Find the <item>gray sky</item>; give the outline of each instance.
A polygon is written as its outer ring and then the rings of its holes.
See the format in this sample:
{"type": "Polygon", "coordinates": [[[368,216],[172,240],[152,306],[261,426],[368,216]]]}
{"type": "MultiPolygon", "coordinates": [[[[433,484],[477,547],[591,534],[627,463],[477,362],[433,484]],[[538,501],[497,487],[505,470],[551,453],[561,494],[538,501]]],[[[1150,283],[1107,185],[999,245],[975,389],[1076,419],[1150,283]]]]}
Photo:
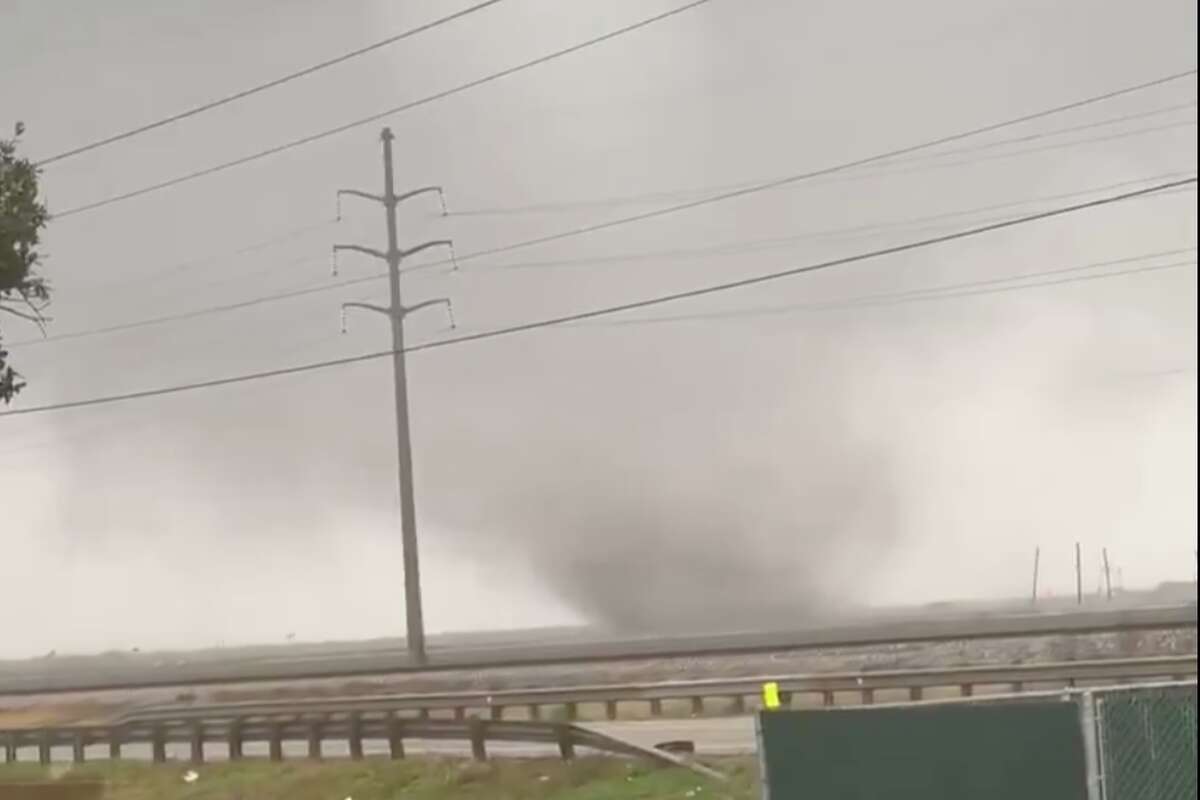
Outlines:
{"type": "MultiPolygon", "coordinates": [[[[1071,590],[1073,541],[1083,542],[1090,589],[1105,546],[1130,586],[1192,577],[1196,521],[1196,290],[1194,265],[1057,286],[874,307],[635,324],[592,323],[416,354],[408,361],[427,616],[432,631],[592,620],[617,625],[670,624],[687,610],[739,612],[766,602],[800,609],[1024,594],[1034,546],[1041,545],[1047,589],[1071,590]]],[[[438,219],[433,200],[404,209],[401,230],[406,243],[451,236],[464,253],[704,196],[705,190],[830,165],[1195,67],[1196,4],[916,0],[907,4],[714,0],[697,11],[393,119],[400,187],[443,184],[452,211],[507,210],[438,219]]],[[[42,599],[5,624],[0,656],[71,650],[396,635],[403,622],[389,365],[382,361],[215,390],[0,421],[0,584],[6,597],[42,599]]],[[[460,329],[480,330],[858,252],[1064,201],[1037,200],[1196,168],[1195,105],[1145,119],[785,188],[611,230],[406,277],[406,299],[452,296],[460,329]],[[715,255],[564,262],[783,238],[791,241],[715,255]],[[925,223],[799,239],[808,234],[1003,204],[1019,205],[925,223]]],[[[25,122],[24,152],[37,159],[378,40],[467,3],[296,0],[73,3],[57,0],[0,0],[0,130],[25,122]]],[[[229,252],[333,217],[335,189],[380,187],[378,124],[234,170],[50,224],[44,271],[55,287],[51,335],[85,330],[326,283],[332,241],[383,244],[380,209],[348,200],[343,220],[241,256],[229,252]]],[[[471,80],[670,8],[658,0],[511,0],[463,20],[268,93],[47,168],[43,184],[52,212],[202,168],[471,80]]],[[[384,320],[355,314],[338,334],[338,303],[386,297],[380,282],[120,333],[25,345],[37,332],[4,320],[4,337],[29,384],[17,406],[37,405],[381,350],[388,344],[384,320]]],[[[1068,267],[1196,246],[1195,191],[1108,207],[965,241],[623,316],[621,320],[821,302],[1068,267]]],[[[1192,78],[957,145],[963,147],[1195,102],[1192,78]]],[[[435,309],[409,323],[413,342],[447,336],[446,318],[435,309]]],[[[341,258],[342,277],[379,272],[367,259],[341,258]]],[[[1195,252],[1078,274],[1193,260],[1195,252]]]]}

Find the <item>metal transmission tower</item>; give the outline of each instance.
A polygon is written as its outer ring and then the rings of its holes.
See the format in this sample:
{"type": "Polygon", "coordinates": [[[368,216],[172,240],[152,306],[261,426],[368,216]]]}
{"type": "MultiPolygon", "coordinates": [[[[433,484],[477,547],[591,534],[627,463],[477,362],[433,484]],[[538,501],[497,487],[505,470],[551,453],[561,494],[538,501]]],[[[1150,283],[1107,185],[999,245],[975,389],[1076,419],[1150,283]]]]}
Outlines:
{"type": "Polygon", "coordinates": [[[417,541],[404,343],[404,320],[410,313],[434,305],[445,305],[454,324],[450,299],[438,298],[406,306],[401,302],[400,281],[400,265],[403,259],[429,248],[439,246],[449,247],[453,259],[453,243],[449,240],[430,241],[408,249],[400,249],[397,244],[396,208],[400,202],[422,194],[436,192],[442,200],[443,214],[446,207],[441,187],[424,187],[399,195],[394,191],[392,145],[393,135],[388,127],[382,130],[384,173],[384,193],[380,195],[350,189],[338,191],[339,205],[341,195],[350,195],[379,202],[385,209],[387,232],[387,251],[356,245],[333,245],[335,270],[337,251],[348,250],[369,255],[387,262],[390,287],[390,304],[386,307],[363,302],[350,302],[342,304],[343,316],[347,308],[359,308],[386,315],[391,323],[395,405],[406,613],[406,643],[411,660],[418,664],[426,662],[424,625],[420,588],[418,545],[417,541]]]}

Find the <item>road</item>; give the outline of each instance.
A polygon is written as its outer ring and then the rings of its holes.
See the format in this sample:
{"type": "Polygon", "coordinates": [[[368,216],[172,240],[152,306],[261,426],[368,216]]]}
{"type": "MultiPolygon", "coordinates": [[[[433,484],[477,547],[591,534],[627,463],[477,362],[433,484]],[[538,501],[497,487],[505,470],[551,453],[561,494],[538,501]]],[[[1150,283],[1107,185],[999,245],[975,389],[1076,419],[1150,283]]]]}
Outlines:
{"type": "MultiPolygon", "coordinates": [[[[552,642],[498,640],[478,644],[468,638],[431,647],[429,671],[563,663],[570,664],[621,660],[678,657],[717,653],[745,654],[922,641],[938,641],[1163,628],[1196,628],[1197,613],[1195,605],[1060,612],[955,616],[896,617],[797,630],[611,640],[566,637],[552,642]]],[[[360,645],[294,646],[227,653],[217,650],[172,654],[115,654],[0,662],[0,695],[18,696],[59,692],[218,684],[223,683],[364,676],[414,671],[401,645],[364,643],[360,645]]]]}

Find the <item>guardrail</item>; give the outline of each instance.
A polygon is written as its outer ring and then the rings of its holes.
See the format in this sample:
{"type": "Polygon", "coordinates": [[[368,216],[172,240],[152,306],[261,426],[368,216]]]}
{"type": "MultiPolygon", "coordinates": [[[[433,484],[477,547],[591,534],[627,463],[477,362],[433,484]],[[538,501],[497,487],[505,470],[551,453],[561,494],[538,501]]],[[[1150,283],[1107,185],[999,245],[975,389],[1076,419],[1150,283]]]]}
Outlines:
{"type": "Polygon", "coordinates": [[[544,707],[562,707],[567,719],[577,719],[579,705],[586,703],[603,704],[608,719],[617,719],[619,703],[638,702],[648,703],[651,716],[661,715],[663,700],[690,699],[692,714],[703,713],[706,698],[728,698],[734,711],[745,711],[747,698],[757,697],[765,681],[778,683],[782,703],[790,704],[793,698],[817,693],[825,705],[834,705],[838,693],[854,693],[863,704],[873,703],[877,690],[907,690],[910,699],[920,699],[927,689],[954,687],[964,696],[970,696],[978,686],[1003,685],[1010,690],[1021,691],[1026,684],[1059,684],[1070,688],[1082,683],[1191,677],[1197,675],[1197,655],[1179,656],[1098,660],[1035,664],[1001,665],[789,675],[770,675],[648,683],[636,683],[459,692],[444,692],[298,700],[255,701],[189,706],[174,705],[143,707],[126,714],[123,721],[250,716],[323,712],[415,712],[419,718],[428,718],[433,711],[451,710],[457,719],[465,719],[470,711],[483,711],[492,720],[502,720],[506,709],[524,707],[533,721],[541,718],[544,707]]]}
{"type": "Polygon", "coordinates": [[[405,739],[468,741],[475,760],[487,760],[487,742],[511,742],[556,746],[562,759],[574,758],[576,748],[584,747],[617,754],[673,760],[668,756],[568,723],[497,721],[474,718],[463,720],[407,720],[388,713],[376,714],[353,712],[346,715],[285,719],[180,720],[63,727],[49,729],[0,731],[6,762],[15,763],[22,748],[37,748],[39,764],[51,764],[54,747],[70,746],[74,763],[84,763],[89,745],[108,745],[108,759],[120,759],[130,745],[149,747],[151,760],[159,764],[167,761],[168,744],[187,744],[192,764],[204,763],[206,744],[224,744],[230,760],[243,759],[246,744],[266,743],[270,760],[283,761],[285,741],[306,743],[308,759],[321,759],[326,741],[346,741],[351,759],[364,758],[364,743],[372,740],[386,742],[391,758],[405,757],[405,739]]]}
{"type": "Polygon", "coordinates": [[[562,758],[571,758],[577,746],[624,754],[671,758],[566,722],[545,722],[538,719],[546,706],[561,706],[569,720],[576,719],[581,703],[603,703],[608,718],[616,718],[619,703],[648,702],[651,715],[661,715],[663,700],[690,699],[692,713],[703,713],[705,698],[732,698],[734,711],[745,711],[747,697],[757,697],[764,681],[777,682],[784,705],[805,694],[818,694],[824,705],[834,705],[840,692],[861,703],[873,704],[877,690],[906,690],[910,700],[919,700],[929,688],[954,687],[962,697],[973,695],[977,687],[1001,685],[1009,692],[1050,685],[1069,687],[1161,678],[1176,680],[1197,675],[1197,659],[1194,655],[1056,663],[747,677],[638,684],[622,684],[448,693],[217,704],[187,707],[175,706],[141,707],[106,725],[69,726],[46,729],[0,730],[6,761],[16,761],[20,748],[37,747],[40,762],[50,763],[53,747],[71,746],[73,761],[84,761],[88,745],[107,744],[109,758],[121,758],[123,745],[148,745],[154,761],[165,761],[168,743],[188,743],[192,761],[204,761],[206,743],[225,742],[230,759],[241,758],[247,742],[267,743],[270,759],[282,759],[284,741],[306,742],[309,757],[320,758],[324,740],[347,741],[351,758],[362,758],[366,740],[386,741],[392,758],[404,756],[404,739],[466,741],[477,759],[487,758],[486,741],[504,741],[556,745],[562,758]],[[503,720],[505,708],[527,707],[531,721],[503,720]],[[452,710],[455,719],[433,719],[432,712],[452,710]]]}

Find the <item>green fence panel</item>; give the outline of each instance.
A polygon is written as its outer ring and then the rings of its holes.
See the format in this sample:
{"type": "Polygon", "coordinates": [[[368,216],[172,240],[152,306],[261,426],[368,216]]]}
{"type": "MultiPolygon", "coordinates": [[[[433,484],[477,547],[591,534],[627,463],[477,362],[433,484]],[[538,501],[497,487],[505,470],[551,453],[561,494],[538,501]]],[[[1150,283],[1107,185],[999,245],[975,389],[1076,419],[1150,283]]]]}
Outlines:
{"type": "Polygon", "coordinates": [[[763,712],[758,716],[759,746],[765,797],[769,800],[930,800],[937,797],[969,800],[1086,800],[1086,769],[1078,705],[1068,702],[1027,702],[1013,705],[955,705],[896,708],[763,712]]]}
{"type": "Polygon", "coordinates": [[[1197,697],[1195,687],[1176,689],[1157,689],[1118,691],[1100,695],[1098,703],[1098,720],[1100,728],[1102,782],[1106,800],[1194,800],[1197,796],[1197,697]]]}

